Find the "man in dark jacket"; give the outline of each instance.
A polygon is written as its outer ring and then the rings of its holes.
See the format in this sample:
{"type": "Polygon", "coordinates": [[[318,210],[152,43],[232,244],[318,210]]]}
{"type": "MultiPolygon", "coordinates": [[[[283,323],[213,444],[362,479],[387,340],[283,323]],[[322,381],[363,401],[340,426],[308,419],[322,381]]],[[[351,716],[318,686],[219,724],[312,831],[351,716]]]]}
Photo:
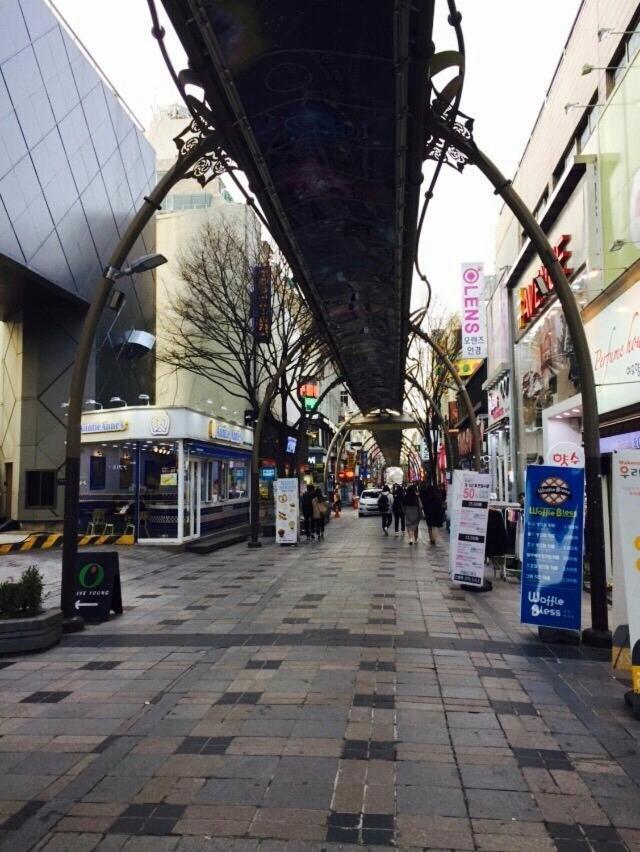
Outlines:
{"type": "Polygon", "coordinates": [[[395,529],[395,536],[399,537],[399,527],[401,526],[402,533],[405,533],[404,498],[405,494],[403,486],[399,484],[396,484],[393,489],[393,499],[392,506],[395,529]]]}
{"type": "Polygon", "coordinates": [[[306,490],[303,494],[301,500],[304,523],[304,532],[307,540],[314,538],[313,529],[313,507],[312,503],[315,494],[315,490],[313,484],[308,484],[306,490]]]}
{"type": "Polygon", "coordinates": [[[388,536],[388,529],[391,525],[393,516],[392,511],[392,496],[389,488],[386,484],[383,488],[378,501],[378,509],[380,512],[382,519],[382,529],[385,535],[388,536]]]}

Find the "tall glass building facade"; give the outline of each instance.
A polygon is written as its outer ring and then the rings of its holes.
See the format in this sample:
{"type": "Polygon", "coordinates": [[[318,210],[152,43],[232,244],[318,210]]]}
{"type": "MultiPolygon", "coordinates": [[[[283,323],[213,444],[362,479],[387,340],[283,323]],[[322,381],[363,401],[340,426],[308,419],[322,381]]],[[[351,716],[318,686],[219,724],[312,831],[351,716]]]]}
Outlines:
{"type": "MultiPolygon", "coordinates": [[[[136,120],[75,37],[45,0],[4,0],[0,33],[0,350],[3,358],[0,379],[0,518],[11,518],[25,525],[55,527],[61,516],[65,418],[64,409],[79,331],[94,288],[113,248],[154,181],[155,155],[136,120]]],[[[127,302],[118,314],[107,312],[100,330],[86,394],[107,404],[112,395],[131,401],[140,393],[153,394],[153,350],[142,352],[128,343],[132,331],[155,332],[153,281],[143,276],[123,282],[127,302]]],[[[152,239],[141,239],[131,256],[153,250],[152,239]]]]}

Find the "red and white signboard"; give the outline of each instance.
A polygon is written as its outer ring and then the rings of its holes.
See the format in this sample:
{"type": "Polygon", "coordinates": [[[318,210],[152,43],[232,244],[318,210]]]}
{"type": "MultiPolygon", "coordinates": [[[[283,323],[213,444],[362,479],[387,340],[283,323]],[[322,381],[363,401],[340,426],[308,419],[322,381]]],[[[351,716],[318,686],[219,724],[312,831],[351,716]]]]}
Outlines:
{"type": "Polygon", "coordinates": [[[583,447],[577,444],[570,442],[560,442],[551,447],[547,454],[546,463],[551,466],[568,467],[579,467],[583,468],[585,465],[585,455],[583,447]]]}
{"type": "Polygon", "coordinates": [[[462,358],[470,359],[487,358],[486,310],[484,293],[485,287],[485,276],[482,262],[462,264],[462,358]]]}

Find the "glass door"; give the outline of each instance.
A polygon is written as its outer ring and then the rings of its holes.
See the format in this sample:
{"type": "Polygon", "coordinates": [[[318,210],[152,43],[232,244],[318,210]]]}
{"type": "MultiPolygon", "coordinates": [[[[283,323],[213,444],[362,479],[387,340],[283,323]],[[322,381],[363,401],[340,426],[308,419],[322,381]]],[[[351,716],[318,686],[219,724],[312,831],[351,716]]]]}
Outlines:
{"type": "Polygon", "coordinates": [[[183,538],[197,538],[200,534],[200,461],[190,458],[185,454],[184,465],[184,488],[183,511],[183,538]]]}

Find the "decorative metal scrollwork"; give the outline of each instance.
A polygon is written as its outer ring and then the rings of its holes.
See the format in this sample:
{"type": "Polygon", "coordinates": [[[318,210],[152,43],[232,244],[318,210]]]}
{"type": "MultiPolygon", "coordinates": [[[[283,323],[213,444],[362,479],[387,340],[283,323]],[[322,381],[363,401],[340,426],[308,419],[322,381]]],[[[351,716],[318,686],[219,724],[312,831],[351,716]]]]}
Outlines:
{"type": "Polygon", "coordinates": [[[451,105],[447,105],[444,109],[439,109],[439,103],[437,97],[432,103],[432,120],[430,130],[427,136],[424,158],[447,164],[461,173],[469,160],[468,155],[454,145],[438,132],[442,125],[447,125],[463,139],[473,144],[473,135],[474,119],[459,111],[456,115],[453,124],[451,124],[451,105]]]}
{"type": "MultiPolygon", "coordinates": [[[[194,98],[187,96],[188,105],[196,116],[173,140],[178,150],[178,157],[186,155],[202,142],[206,137],[215,135],[211,112],[205,105],[194,98]]],[[[238,168],[237,164],[229,157],[220,145],[213,144],[210,152],[201,157],[183,177],[187,179],[193,178],[204,188],[210,181],[226,173],[238,168]]]]}

